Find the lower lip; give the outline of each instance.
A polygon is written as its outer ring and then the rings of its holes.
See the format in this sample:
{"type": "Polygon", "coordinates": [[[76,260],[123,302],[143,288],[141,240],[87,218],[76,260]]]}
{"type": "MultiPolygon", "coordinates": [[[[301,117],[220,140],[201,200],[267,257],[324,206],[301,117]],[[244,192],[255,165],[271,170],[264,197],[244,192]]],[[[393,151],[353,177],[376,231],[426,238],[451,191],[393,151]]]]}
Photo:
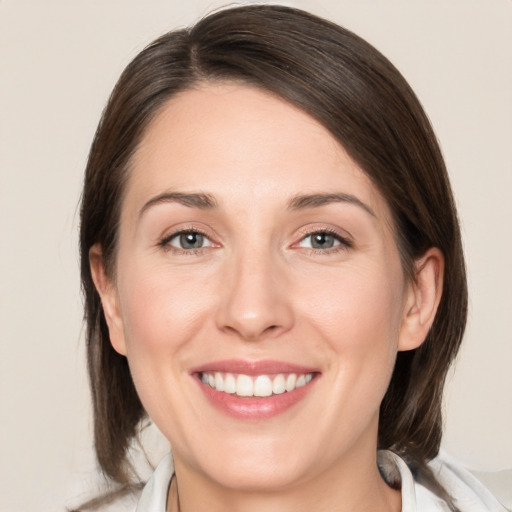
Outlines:
{"type": "Polygon", "coordinates": [[[317,379],[316,377],[309,383],[292,391],[266,397],[240,397],[235,394],[230,394],[218,391],[205,384],[196,375],[196,379],[202,391],[210,402],[218,409],[229,415],[238,419],[256,420],[263,419],[268,419],[283,413],[294,406],[303,399],[307,395],[317,379]]]}

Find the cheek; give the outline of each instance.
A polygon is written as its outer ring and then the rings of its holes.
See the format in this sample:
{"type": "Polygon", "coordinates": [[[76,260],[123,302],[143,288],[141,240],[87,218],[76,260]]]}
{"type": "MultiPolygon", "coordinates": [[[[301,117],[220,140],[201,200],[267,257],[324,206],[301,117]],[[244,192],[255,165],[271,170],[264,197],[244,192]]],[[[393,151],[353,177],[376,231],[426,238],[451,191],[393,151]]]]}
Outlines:
{"type": "Polygon", "coordinates": [[[186,435],[176,422],[176,412],[186,409],[186,400],[181,390],[187,387],[188,373],[182,370],[192,355],[202,349],[195,340],[199,338],[199,332],[206,324],[211,303],[212,292],[203,288],[202,293],[198,293],[199,282],[193,281],[184,273],[170,272],[162,267],[158,268],[137,266],[131,262],[129,269],[123,273],[124,279],[118,284],[122,301],[121,307],[125,332],[126,352],[131,374],[138,394],[148,414],[169,439],[173,438],[185,439],[186,435]]]}
{"type": "Polygon", "coordinates": [[[401,269],[364,266],[359,266],[330,274],[330,279],[322,279],[323,287],[303,288],[302,295],[308,297],[303,303],[302,316],[308,319],[308,324],[322,334],[321,339],[328,344],[328,350],[322,346],[327,364],[336,370],[332,373],[338,379],[332,384],[340,387],[349,385],[361,403],[380,401],[387,387],[394,366],[401,323],[403,302],[403,281],[401,269]]]}
{"type": "Polygon", "coordinates": [[[338,272],[332,272],[324,276],[317,276],[315,284],[314,275],[310,283],[303,283],[297,295],[304,297],[303,306],[304,315],[309,317],[320,329],[329,332],[329,338],[334,340],[338,339],[355,346],[367,343],[373,344],[389,336],[397,336],[402,314],[403,290],[403,281],[401,273],[378,268],[375,269],[360,267],[346,268],[338,272]],[[350,333],[350,339],[346,338],[350,333]]]}
{"type": "Polygon", "coordinates": [[[198,283],[190,280],[186,273],[167,272],[163,269],[147,269],[133,266],[125,273],[126,279],[120,284],[121,306],[128,355],[130,359],[134,357],[151,358],[156,355],[172,354],[193,337],[201,325],[200,321],[209,305],[211,293],[203,288],[200,293],[197,288],[198,283]]]}

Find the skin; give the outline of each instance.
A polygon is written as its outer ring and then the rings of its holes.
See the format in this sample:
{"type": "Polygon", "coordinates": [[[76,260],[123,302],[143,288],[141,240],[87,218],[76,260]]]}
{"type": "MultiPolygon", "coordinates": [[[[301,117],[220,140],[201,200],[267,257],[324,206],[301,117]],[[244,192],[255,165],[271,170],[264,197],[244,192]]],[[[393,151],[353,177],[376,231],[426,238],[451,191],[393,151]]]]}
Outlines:
{"type": "Polygon", "coordinates": [[[138,393],[148,413],[173,446],[177,484],[170,488],[169,511],[178,498],[182,511],[294,511],[401,510],[400,493],[389,488],[378,473],[376,459],[379,406],[389,383],[397,351],[413,349],[423,342],[434,317],[441,293],[443,261],[438,249],[431,249],[416,263],[417,279],[407,283],[401,265],[388,206],[373,184],[326,129],[308,115],[269,93],[247,86],[225,83],[202,85],[171,98],[150,125],[134,157],[122,209],[115,277],[105,275],[100,246],[93,246],[90,255],[92,272],[102,301],[114,349],[127,356],[138,393]],[[251,361],[270,359],[316,368],[318,373],[304,399],[276,417],[259,420],[244,420],[228,416],[210,404],[189,371],[205,363],[228,359],[251,361]],[[215,199],[216,208],[200,208],[173,201],[151,201],[168,192],[207,194],[215,199]],[[345,194],[356,199],[292,209],[289,203],[299,194],[345,194]],[[179,237],[169,238],[178,231],[198,230],[206,236],[203,248],[196,250],[180,248],[179,237]],[[310,233],[335,232],[331,248],[312,249],[310,233]]]}

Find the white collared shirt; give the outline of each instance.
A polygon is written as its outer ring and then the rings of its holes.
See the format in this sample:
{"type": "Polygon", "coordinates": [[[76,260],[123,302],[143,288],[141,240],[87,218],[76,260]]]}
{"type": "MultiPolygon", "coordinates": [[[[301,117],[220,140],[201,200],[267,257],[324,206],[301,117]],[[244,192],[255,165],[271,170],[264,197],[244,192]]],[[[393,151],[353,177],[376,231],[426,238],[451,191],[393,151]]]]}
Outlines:
{"type": "MultiPolygon", "coordinates": [[[[441,456],[428,463],[438,480],[452,497],[457,507],[463,512],[506,512],[506,510],[488,490],[469,472],[446,456],[441,456]]],[[[401,479],[402,507],[402,512],[450,512],[447,504],[432,492],[414,480],[412,473],[406,463],[398,456],[391,451],[379,451],[378,461],[382,474],[401,479]]],[[[146,485],[141,495],[135,512],[166,512],[166,504],[169,486],[174,470],[172,458],[170,454],[160,462],[153,475],[146,485]]]]}

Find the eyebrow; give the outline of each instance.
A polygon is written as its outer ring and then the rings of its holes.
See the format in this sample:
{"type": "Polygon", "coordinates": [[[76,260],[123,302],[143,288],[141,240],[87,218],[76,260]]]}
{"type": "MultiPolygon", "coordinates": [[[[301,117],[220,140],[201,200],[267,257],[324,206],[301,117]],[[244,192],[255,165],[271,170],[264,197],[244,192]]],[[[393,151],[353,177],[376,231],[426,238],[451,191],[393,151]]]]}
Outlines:
{"type": "Polygon", "coordinates": [[[361,208],[374,217],[376,216],[372,209],[358,198],[350,194],[340,193],[318,193],[314,194],[304,194],[298,195],[291,199],[288,205],[288,209],[295,210],[318,207],[334,203],[347,203],[352,204],[361,208]]]}
{"type": "Polygon", "coordinates": [[[215,199],[212,195],[204,193],[192,193],[170,192],[165,192],[154,197],[145,203],[139,212],[139,218],[150,208],[158,204],[167,203],[178,203],[187,207],[203,209],[213,209],[217,207],[217,203],[215,199]]]}
{"type": "MultiPolygon", "coordinates": [[[[371,208],[355,196],[344,193],[316,193],[314,194],[301,194],[294,197],[288,202],[288,209],[293,210],[297,210],[309,208],[313,208],[340,202],[352,204],[361,208],[374,217],[377,217],[371,208]]],[[[194,193],[166,192],[156,196],[145,203],[139,212],[139,219],[150,207],[163,203],[178,203],[191,208],[208,209],[213,209],[217,207],[217,202],[212,195],[205,193],[194,193]]]]}

